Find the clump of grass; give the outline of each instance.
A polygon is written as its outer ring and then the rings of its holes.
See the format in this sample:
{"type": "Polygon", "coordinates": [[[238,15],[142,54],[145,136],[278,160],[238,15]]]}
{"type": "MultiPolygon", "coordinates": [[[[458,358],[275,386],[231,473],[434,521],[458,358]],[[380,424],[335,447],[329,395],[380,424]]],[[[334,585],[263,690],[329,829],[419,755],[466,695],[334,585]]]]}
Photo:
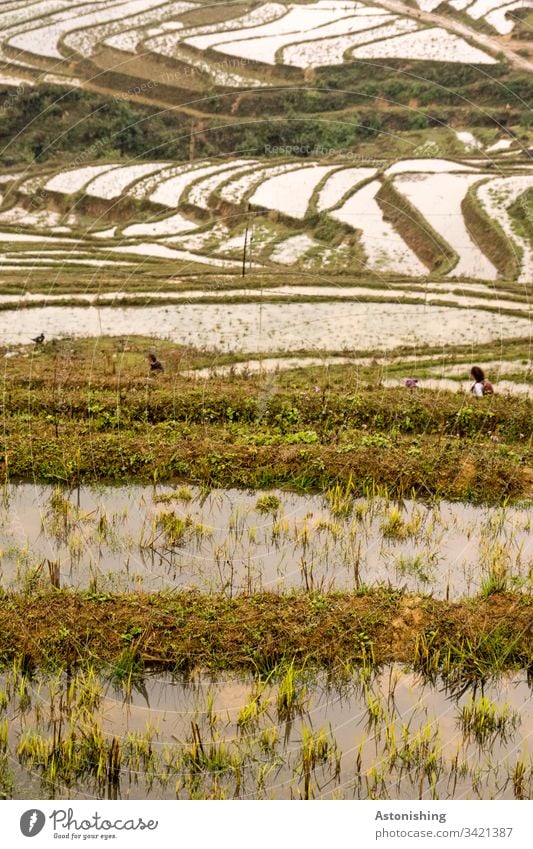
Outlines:
{"type": "MultiPolygon", "coordinates": [[[[528,798],[528,792],[526,784],[528,768],[524,758],[517,761],[511,775],[513,786],[513,794],[516,799],[524,800],[524,799],[528,798]]],[[[530,766],[529,772],[531,778],[533,775],[533,770],[530,766]]]]}
{"type": "Polygon", "coordinates": [[[214,773],[221,773],[229,771],[239,774],[241,767],[241,761],[238,753],[223,740],[214,739],[208,742],[203,740],[198,723],[191,720],[192,739],[184,749],[184,761],[194,769],[214,773]]]}
{"type": "Polygon", "coordinates": [[[351,476],[345,484],[339,483],[326,490],[325,498],[332,515],[339,518],[346,518],[350,516],[353,510],[354,504],[354,488],[351,476]]]}
{"type": "Polygon", "coordinates": [[[57,486],[50,497],[46,516],[47,522],[47,531],[59,539],[65,538],[69,531],[72,525],[74,508],[70,501],[64,497],[61,489],[57,486]]]}
{"type": "Polygon", "coordinates": [[[380,527],[384,537],[403,539],[405,536],[405,525],[400,510],[394,506],[389,512],[388,516],[382,522],[380,527]]]}
{"type": "Polygon", "coordinates": [[[325,763],[334,755],[336,762],[335,773],[337,776],[340,772],[340,757],[336,745],[324,727],[314,734],[304,723],[302,729],[302,769],[304,777],[304,799],[311,799],[311,773],[319,763],[325,763]]]}
{"type": "Polygon", "coordinates": [[[115,792],[120,784],[122,755],[122,749],[120,741],[114,736],[110,743],[99,722],[90,716],[84,718],[74,712],[69,715],[65,728],[60,722],[55,724],[52,737],[41,734],[33,728],[21,735],[17,748],[17,754],[20,762],[33,770],[38,769],[46,785],[53,790],[59,781],[69,787],[77,777],[94,776],[101,791],[106,786],[109,793],[113,787],[115,792]]]}
{"type": "Polygon", "coordinates": [[[255,508],[256,510],[263,513],[276,512],[278,511],[281,505],[281,501],[280,498],[273,494],[269,494],[261,497],[256,501],[255,508]]]}
{"type": "Polygon", "coordinates": [[[505,545],[497,541],[491,540],[490,543],[485,543],[482,547],[482,557],[488,568],[487,575],[483,578],[481,588],[481,597],[487,597],[492,594],[500,592],[506,592],[509,588],[509,579],[510,557],[509,553],[505,545]]]}
{"type": "Polygon", "coordinates": [[[193,526],[192,518],[189,514],[184,518],[178,516],[173,512],[164,512],[159,515],[156,523],[156,527],[163,532],[167,544],[172,547],[183,545],[187,539],[193,526]]]}
{"type": "Polygon", "coordinates": [[[496,570],[491,570],[487,576],[482,579],[480,595],[485,598],[493,594],[505,592],[508,588],[508,581],[506,572],[502,573],[496,570]]]}
{"type": "Polygon", "coordinates": [[[500,707],[485,696],[475,699],[471,696],[469,702],[461,708],[459,719],[464,732],[475,738],[478,743],[483,744],[487,739],[496,735],[501,735],[504,739],[520,724],[520,716],[506,704],[500,707]]]}
{"type": "Polygon", "coordinates": [[[384,537],[395,540],[403,540],[416,535],[420,529],[421,523],[421,514],[417,511],[413,512],[411,519],[407,521],[403,518],[401,511],[398,507],[392,507],[382,522],[380,526],[381,531],[384,537]]]}
{"type": "Polygon", "coordinates": [[[7,749],[8,743],[8,720],[9,719],[5,718],[0,721],[0,752],[4,753],[7,749]]]}
{"type": "Polygon", "coordinates": [[[382,722],[386,716],[386,712],[381,700],[379,693],[377,695],[365,686],[365,698],[367,706],[369,727],[376,726],[382,722]]]}
{"type": "Polygon", "coordinates": [[[176,499],[180,501],[188,502],[193,499],[193,493],[190,487],[186,485],[183,485],[178,488],[176,495],[176,499]]]}
{"type": "Polygon", "coordinates": [[[296,668],[294,662],[291,662],[286,669],[285,673],[281,679],[279,684],[277,698],[277,710],[279,721],[288,721],[292,719],[296,713],[301,712],[304,708],[307,689],[301,675],[301,671],[296,668]]]}
{"type": "Polygon", "coordinates": [[[0,799],[8,799],[12,797],[14,784],[14,780],[13,773],[9,766],[9,757],[7,754],[3,754],[0,758],[0,799]]]}
{"type": "Polygon", "coordinates": [[[400,555],[396,562],[396,566],[400,574],[413,576],[423,583],[428,583],[431,581],[431,577],[429,565],[423,555],[409,556],[400,555]]]}
{"type": "Polygon", "coordinates": [[[186,485],[182,485],[174,492],[155,495],[153,499],[154,503],[168,503],[174,501],[190,502],[193,498],[193,493],[191,488],[186,485]]]}
{"type": "Polygon", "coordinates": [[[267,711],[267,704],[263,699],[263,694],[265,686],[265,681],[255,687],[248,702],[240,710],[237,720],[237,726],[242,731],[249,728],[254,728],[257,724],[259,720],[267,711]]]}
{"type": "MultiPolygon", "coordinates": [[[[129,765],[137,772],[143,771],[146,772],[154,765],[154,753],[153,744],[154,731],[151,723],[147,723],[144,733],[139,731],[130,731],[126,736],[124,746],[124,753],[128,760],[129,765]]],[[[167,750],[167,756],[169,755],[167,750]]]]}
{"type": "Polygon", "coordinates": [[[142,673],[142,664],[138,654],[134,647],[128,645],[122,651],[110,669],[110,676],[111,680],[118,684],[122,685],[123,689],[126,694],[130,694],[134,682],[142,673]]]}
{"type": "Polygon", "coordinates": [[[267,754],[272,754],[275,750],[278,739],[278,730],[276,726],[271,726],[264,729],[261,733],[259,740],[259,744],[262,751],[267,754]]]}
{"type": "Polygon", "coordinates": [[[438,727],[434,727],[429,721],[412,735],[405,724],[402,728],[402,743],[398,751],[398,755],[405,767],[421,769],[424,774],[431,778],[438,776],[442,769],[444,764],[440,742],[440,733],[438,727]]]}
{"type": "MultiPolygon", "coordinates": [[[[160,531],[164,538],[165,544],[170,548],[179,547],[184,545],[193,537],[200,539],[209,534],[209,529],[205,527],[202,523],[195,523],[189,513],[184,518],[171,511],[168,512],[162,512],[157,518],[155,525],[156,529],[160,531]]],[[[157,540],[152,540],[152,546],[157,540]]]]}

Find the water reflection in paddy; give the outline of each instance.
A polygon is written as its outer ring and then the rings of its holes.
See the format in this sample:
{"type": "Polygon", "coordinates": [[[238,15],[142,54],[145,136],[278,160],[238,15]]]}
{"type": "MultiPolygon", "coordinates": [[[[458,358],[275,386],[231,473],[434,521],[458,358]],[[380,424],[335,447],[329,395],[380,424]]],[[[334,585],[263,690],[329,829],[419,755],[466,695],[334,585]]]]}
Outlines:
{"type": "Polygon", "coordinates": [[[6,345],[25,344],[42,331],[47,339],[68,336],[85,337],[151,335],[198,348],[231,352],[287,352],[311,349],[318,351],[351,349],[386,351],[402,346],[476,344],[529,335],[532,327],[528,317],[491,313],[489,322],[483,309],[395,303],[345,303],[341,302],[299,303],[266,303],[241,304],[179,304],[167,306],[131,307],[109,306],[52,306],[0,311],[0,336],[6,345]]]}
{"type": "Polygon", "coordinates": [[[502,678],[479,689],[453,693],[440,681],[430,685],[408,669],[393,665],[374,673],[362,670],[344,670],[334,685],[322,675],[287,666],[261,678],[212,680],[200,677],[187,682],[164,675],[147,676],[128,692],[89,672],[24,679],[18,671],[4,674],[0,689],[5,694],[0,711],[7,720],[9,760],[13,768],[14,796],[39,797],[44,793],[57,798],[92,796],[134,798],[217,797],[258,798],[528,798],[533,788],[533,715],[531,691],[524,673],[502,678]],[[110,773],[113,758],[118,759],[118,769],[110,773]],[[53,772],[50,768],[52,754],[56,758],[53,772]]]}
{"type": "Polygon", "coordinates": [[[0,510],[0,577],[3,588],[18,588],[48,582],[51,571],[58,571],[61,586],[107,590],[192,588],[229,595],[264,590],[282,591],[297,587],[311,590],[352,589],[359,586],[383,584],[450,598],[474,594],[495,576],[511,589],[530,589],[533,552],[530,511],[507,507],[489,508],[443,502],[428,505],[408,500],[399,505],[382,498],[350,499],[335,491],[306,497],[284,492],[259,493],[236,490],[213,490],[207,493],[190,487],[83,487],[70,491],[25,484],[7,486],[0,510]]]}

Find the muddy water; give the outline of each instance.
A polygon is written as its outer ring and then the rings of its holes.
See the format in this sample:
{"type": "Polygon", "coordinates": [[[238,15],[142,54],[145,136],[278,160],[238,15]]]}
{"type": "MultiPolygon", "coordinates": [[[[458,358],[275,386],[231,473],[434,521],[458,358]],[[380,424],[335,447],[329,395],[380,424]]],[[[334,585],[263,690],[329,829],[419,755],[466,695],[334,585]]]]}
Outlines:
{"type": "Polygon", "coordinates": [[[165,487],[81,488],[72,492],[56,490],[49,486],[9,485],[0,508],[0,581],[3,588],[20,588],[36,581],[49,584],[48,560],[59,563],[61,586],[107,590],[192,588],[231,595],[267,590],[282,591],[298,588],[321,590],[351,589],[362,584],[399,587],[440,597],[458,598],[477,593],[491,574],[505,575],[510,587],[530,588],[533,547],[530,512],[516,508],[485,508],[441,502],[433,506],[407,501],[400,508],[379,498],[348,500],[344,515],[334,515],[326,495],[306,496],[280,492],[271,493],[280,503],[260,504],[266,494],[232,490],[215,490],[203,494],[197,489],[165,487]],[[169,538],[162,523],[170,519],[176,525],[174,539],[169,538]]]}
{"type": "Polygon", "coordinates": [[[174,306],[128,307],[36,307],[30,310],[4,311],[0,312],[0,339],[4,345],[21,344],[42,332],[49,338],[112,335],[150,335],[193,346],[224,351],[255,352],[310,350],[366,350],[387,351],[401,345],[479,344],[495,340],[529,335],[531,327],[530,319],[494,314],[489,322],[483,310],[387,303],[331,303],[180,304],[174,306]]]}
{"type": "Polygon", "coordinates": [[[217,786],[222,796],[244,798],[381,798],[430,799],[515,798],[519,789],[527,799],[533,789],[531,772],[527,773],[521,789],[512,779],[517,762],[533,758],[533,695],[524,674],[501,678],[481,689],[452,693],[439,682],[431,685],[412,672],[394,664],[366,677],[359,671],[348,672],[341,681],[330,683],[324,676],[293,669],[292,706],[284,711],[279,699],[288,681],[287,671],[279,670],[266,682],[233,676],[219,681],[198,677],[187,683],[163,674],[139,679],[129,693],[101,678],[76,675],[22,679],[18,673],[4,673],[0,686],[7,696],[3,715],[8,719],[8,754],[14,780],[13,796],[20,798],[65,797],[181,798],[209,796],[217,786]],[[78,748],[88,728],[97,729],[106,746],[116,737],[122,749],[119,780],[113,785],[97,779],[89,762],[68,774],[59,772],[53,783],[46,782],[43,767],[34,762],[19,763],[20,744],[29,732],[43,740],[50,740],[54,732],[64,740],[74,730],[78,748]],[[461,722],[461,709],[482,697],[488,699],[496,716],[502,718],[499,729],[478,736],[461,722]],[[311,734],[327,742],[326,752],[311,765],[305,763],[305,741],[311,734]],[[258,709],[254,720],[246,722],[246,707],[255,703],[258,709]],[[203,755],[193,752],[193,734],[201,741],[203,755]],[[134,756],[149,747],[149,756],[134,756]]]}

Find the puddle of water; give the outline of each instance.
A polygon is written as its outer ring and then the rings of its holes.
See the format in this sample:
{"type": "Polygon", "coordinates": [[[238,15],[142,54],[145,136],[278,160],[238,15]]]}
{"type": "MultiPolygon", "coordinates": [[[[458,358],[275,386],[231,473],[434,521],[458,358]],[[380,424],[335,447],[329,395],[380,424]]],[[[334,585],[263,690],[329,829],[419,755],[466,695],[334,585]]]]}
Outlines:
{"type": "Polygon", "coordinates": [[[321,211],[332,208],[341,201],[345,194],[366,179],[374,175],[376,172],[375,168],[344,168],[333,173],[327,180],[317,197],[317,209],[321,211]]]}
{"type": "Polygon", "coordinates": [[[308,167],[302,168],[290,173],[289,181],[286,174],[271,177],[262,182],[250,198],[250,203],[258,206],[276,210],[282,213],[297,219],[301,219],[305,217],[310,200],[315,188],[325,176],[333,171],[333,166],[320,166],[315,164],[308,167]]]}
{"type": "Polygon", "coordinates": [[[430,173],[468,171],[473,169],[470,166],[449,160],[436,158],[421,158],[410,160],[401,160],[388,167],[385,172],[388,175],[407,173],[423,172],[430,173]]]}
{"type": "Polygon", "coordinates": [[[193,165],[177,166],[175,175],[161,181],[157,180],[157,186],[150,196],[150,202],[172,208],[176,207],[181,197],[194,181],[216,173],[225,172],[228,177],[232,170],[239,165],[254,165],[254,160],[243,160],[235,160],[231,163],[226,162],[204,165],[198,168],[193,165]]]}
{"type": "Polygon", "coordinates": [[[278,243],[270,255],[270,259],[276,263],[287,264],[292,264],[305,255],[309,250],[315,246],[319,247],[320,244],[306,234],[301,234],[284,240],[278,243]]]}
{"type": "Polygon", "coordinates": [[[398,35],[392,38],[374,41],[352,51],[352,56],[356,59],[379,59],[402,58],[408,57],[412,60],[455,62],[469,64],[497,64],[496,59],[478,48],[474,47],[462,38],[441,27],[424,28],[408,35],[398,35]]]}
{"type": "Polygon", "coordinates": [[[295,669],[281,670],[267,681],[230,677],[220,681],[198,677],[187,683],[167,675],[145,676],[128,694],[89,672],[51,678],[41,674],[30,681],[13,670],[0,678],[0,692],[5,693],[1,710],[8,722],[8,763],[13,772],[15,798],[81,798],[85,796],[135,798],[208,797],[216,785],[226,798],[390,798],[394,799],[517,798],[517,783],[512,779],[518,761],[526,762],[523,791],[528,799],[532,778],[526,767],[533,754],[533,713],[531,693],[525,674],[502,678],[480,689],[453,694],[440,683],[429,684],[409,670],[393,665],[373,674],[349,673],[335,684],[322,675],[295,669]],[[462,712],[473,704],[479,709],[484,698],[499,727],[483,734],[463,723],[462,712]],[[38,741],[45,752],[54,740],[56,744],[57,775],[48,783],[42,755],[36,753],[38,741]],[[106,766],[112,739],[120,750],[120,767],[112,780],[106,766]],[[95,772],[102,752],[103,777],[99,781],[95,772]],[[69,756],[65,754],[74,736],[69,756]]]}
{"type": "Polygon", "coordinates": [[[530,174],[505,178],[497,178],[480,186],[477,193],[480,201],[491,218],[497,222],[503,229],[511,243],[519,246],[521,252],[520,265],[519,283],[529,283],[533,275],[533,250],[529,240],[516,231],[513,220],[507,211],[522,194],[525,202],[525,192],[533,187],[533,178],[530,174]]]}
{"type": "Polygon", "coordinates": [[[326,495],[304,496],[276,491],[265,502],[265,494],[235,490],[214,490],[207,494],[197,489],[141,486],[84,488],[69,492],[46,486],[22,484],[7,487],[0,511],[0,575],[3,588],[20,588],[33,581],[49,582],[47,560],[59,562],[61,586],[117,591],[139,589],[196,588],[204,592],[221,592],[227,595],[294,589],[336,590],[382,584],[454,599],[477,593],[491,574],[506,575],[510,588],[530,587],[533,550],[530,512],[516,508],[486,508],[443,502],[431,507],[407,500],[401,508],[377,498],[342,501],[330,509],[326,495]]]}
{"type": "MultiPolygon", "coordinates": [[[[525,377],[530,375],[532,371],[533,365],[532,360],[524,360],[511,361],[503,360],[491,360],[482,362],[485,372],[498,379],[501,375],[510,374],[521,374],[525,377]]],[[[440,366],[439,369],[434,369],[433,372],[436,376],[466,376],[469,371],[468,364],[459,364],[440,366]]]]}
{"type": "Polygon", "coordinates": [[[467,131],[454,131],[457,138],[467,149],[474,150],[478,150],[483,149],[483,145],[471,132],[467,131]]]}
{"type": "MultiPolygon", "coordinates": [[[[205,379],[235,375],[274,372],[281,370],[288,370],[303,367],[319,366],[326,367],[330,365],[351,363],[355,365],[359,362],[350,357],[287,357],[257,359],[220,366],[215,365],[207,368],[191,369],[183,373],[185,376],[200,379],[205,379]]],[[[363,360],[364,364],[370,365],[372,360],[363,360]]]]}
{"type": "Polygon", "coordinates": [[[128,186],[132,183],[155,172],[160,172],[166,167],[172,166],[172,162],[161,162],[159,163],[143,163],[130,166],[119,166],[101,173],[85,185],[84,191],[86,195],[99,198],[109,199],[113,199],[121,196],[128,186]]]}
{"type": "Polygon", "coordinates": [[[45,190],[69,194],[82,190],[89,181],[100,175],[117,167],[118,163],[109,164],[85,166],[81,168],[57,173],[45,184],[45,190]]]}
{"type": "Polygon", "coordinates": [[[508,150],[512,146],[514,142],[514,138],[506,138],[499,140],[493,144],[486,148],[486,152],[489,153],[498,152],[504,150],[508,150]]]}
{"type": "Polygon", "coordinates": [[[189,262],[197,262],[203,264],[207,264],[216,267],[235,269],[239,268],[239,263],[228,260],[225,260],[194,253],[187,251],[176,250],[157,243],[141,243],[108,248],[110,253],[115,253],[133,255],[138,255],[152,258],[171,259],[189,262]]]}

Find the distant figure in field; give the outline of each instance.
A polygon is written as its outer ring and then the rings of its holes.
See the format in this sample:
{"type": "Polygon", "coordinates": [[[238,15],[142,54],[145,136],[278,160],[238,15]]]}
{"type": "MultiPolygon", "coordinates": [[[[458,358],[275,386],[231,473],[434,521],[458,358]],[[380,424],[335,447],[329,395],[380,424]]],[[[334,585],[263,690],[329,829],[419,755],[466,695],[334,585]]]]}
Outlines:
{"type": "Polygon", "coordinates": [[[473,366],[470,373],[475,382],[471,388],[471,392],[477,397],[481,397],[485,395],[494,394],[494,389],[492,385],[485,377],[483,370],[477,366],[473,366]]]}
{"type": "Polygon", "coordinates": [[[407,388],[412,390],[418,388],[418,379],[412,378],[406,378],[405,380],[404,378],[404,383],[407,388]]]}
{"type": "Polygon", "coordinates": [[[32,342],[33,341],[38,345],[42,344],[44,342],[45,336],[43,332],[36,337],[32,338],[32,342]]]}
{"type": "Polygon", "coordinates": [[[160,362],[155,354],[152,353],[148,355],[148,359],[150,364],[150,372],[164,372],[164,365],[160,362]]]}

